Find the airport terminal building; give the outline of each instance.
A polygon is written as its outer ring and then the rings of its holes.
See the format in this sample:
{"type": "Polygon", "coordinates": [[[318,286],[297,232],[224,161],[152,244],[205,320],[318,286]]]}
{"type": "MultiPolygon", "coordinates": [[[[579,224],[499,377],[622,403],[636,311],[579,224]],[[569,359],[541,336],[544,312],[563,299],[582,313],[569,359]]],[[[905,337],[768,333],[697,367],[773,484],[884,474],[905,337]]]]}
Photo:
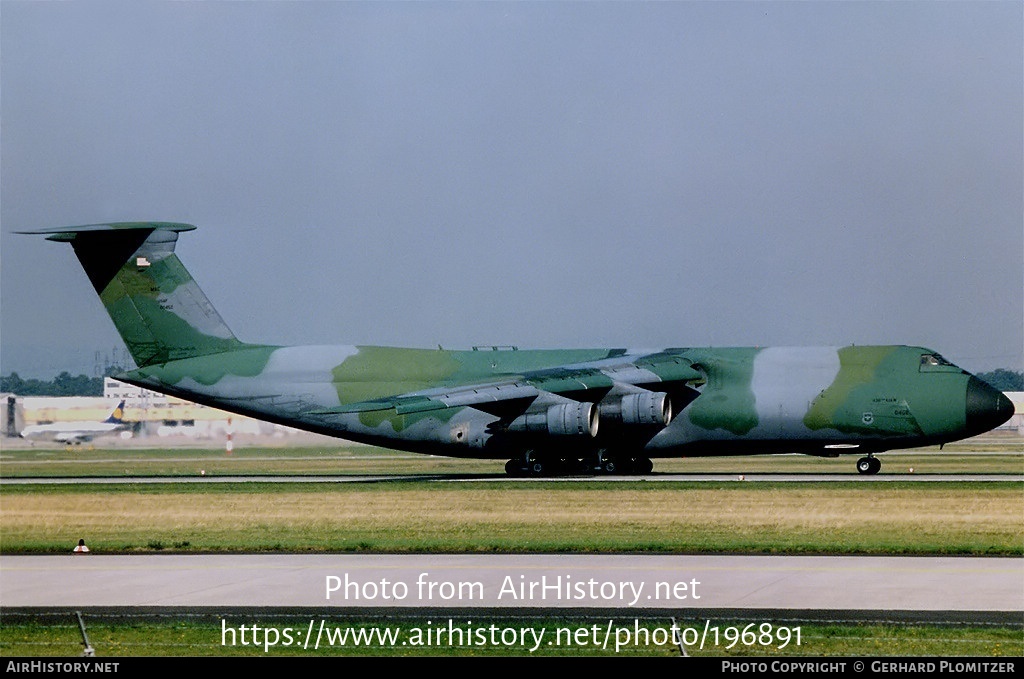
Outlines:
{"type": "Polygon", "coordinates": [[[123,419],[131,426],[117,436],[137,443],[152,438],[154,443],[172,443],[176,440],[221,443],[233,436],[288,440],[305,432],[208,407],[127,384],[111,378],[105,378],[103,397],[64,397],[1,395],[6,411],[1,419],[3,438],[15,438],[26,426],[59,422],[92,422],[104,420],[121,400],[125,401],[123,419]]]}

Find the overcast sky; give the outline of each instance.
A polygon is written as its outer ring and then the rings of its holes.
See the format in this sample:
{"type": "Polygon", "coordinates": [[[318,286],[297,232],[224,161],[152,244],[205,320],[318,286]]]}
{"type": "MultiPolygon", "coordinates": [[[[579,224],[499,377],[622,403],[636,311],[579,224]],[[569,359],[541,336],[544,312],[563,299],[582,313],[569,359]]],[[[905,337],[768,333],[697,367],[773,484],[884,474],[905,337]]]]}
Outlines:
{"type": "Polygon", "coordinates": [[[524,348],[908,343],[929,346],[971,371],[1024,367],[1024,104],[1024,3],[1011,2],[53,2],[1,0],[0,25],[0,372],[48,379],[63,370],[92,374],[96,359],[123,350],[121,342],[69,247],[12,231],[122,220],[184,221],[199,226],[179,239],[178,254],[240,339],[272,343],[325,343],[464,348],[477,344],[513,344],[524,348]]]}

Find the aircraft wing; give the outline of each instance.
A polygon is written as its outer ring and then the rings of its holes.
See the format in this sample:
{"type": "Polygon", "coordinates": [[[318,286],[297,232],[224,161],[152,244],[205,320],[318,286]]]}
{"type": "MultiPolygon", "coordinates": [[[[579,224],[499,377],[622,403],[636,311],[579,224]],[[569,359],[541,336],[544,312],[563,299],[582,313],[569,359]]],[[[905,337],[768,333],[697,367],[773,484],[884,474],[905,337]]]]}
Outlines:
{"type": "Polygon", "coordinates": [[[511,419],[531,409],[578,402],[599,403],[608,399],[615,400],[626,395],[655,392],[665,393],[675,396],[687,392],[686,402],[697,394],[689,385],[703,380],[703,374],[682,357],[670,355],[656,355],[625,361],[620,357],[614,362],[575,365],[532,371],[488,382],[452,385],[316,410],[313,414],[345,414],[389,410],[394,409],[399,415],[460,407],[471,407],[499,417],[511,419]]]}
{"type": "Polygon", "coordinates": [[[334,414],[366,412],[395,409],[398,414],[406,414],[466,406],[474,407],[485,412],[501,415],[508,405],[515,409],[517,403],[529,404],[541,394],[540,390],[526,382],[514,381],[503,381],[491,383],[449,388],[434,389],[348,404],[333,408],[314,411],[314,414],[334,414]]]}

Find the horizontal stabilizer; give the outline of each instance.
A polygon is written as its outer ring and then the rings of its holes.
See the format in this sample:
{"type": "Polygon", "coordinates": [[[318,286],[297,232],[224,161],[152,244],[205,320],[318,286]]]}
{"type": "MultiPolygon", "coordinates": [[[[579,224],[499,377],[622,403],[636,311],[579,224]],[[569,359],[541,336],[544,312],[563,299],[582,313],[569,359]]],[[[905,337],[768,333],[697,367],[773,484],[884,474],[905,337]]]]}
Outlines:
{"type": "Polygon", "coordinates": [[[14,232],[19,234],[38,235],[46,235],[48,240],[59,242],[72,242],[78,238],[80,234],[103,232],[114,232],[166,230],[177,232],[191,231],[197,229],[194,225],[172,222],[120,222],[116,223],[94,224],[87,225],[51,228],[47,229],[14,232]]]}

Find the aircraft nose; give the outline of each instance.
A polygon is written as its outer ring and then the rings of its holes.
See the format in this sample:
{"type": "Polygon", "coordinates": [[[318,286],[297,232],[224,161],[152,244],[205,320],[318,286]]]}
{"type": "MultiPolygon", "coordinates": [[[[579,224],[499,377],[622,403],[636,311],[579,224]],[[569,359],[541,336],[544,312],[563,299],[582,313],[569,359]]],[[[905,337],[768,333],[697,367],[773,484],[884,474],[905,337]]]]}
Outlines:
{"type": "Polygon", "coordinates": [[[974,376],[971,376],[966,389],[966,422],[968,430],[977,433],[983,433],[1001,425],[1008,420],[1014,413],[1013,403],[1001,392],[974,376]]]}

